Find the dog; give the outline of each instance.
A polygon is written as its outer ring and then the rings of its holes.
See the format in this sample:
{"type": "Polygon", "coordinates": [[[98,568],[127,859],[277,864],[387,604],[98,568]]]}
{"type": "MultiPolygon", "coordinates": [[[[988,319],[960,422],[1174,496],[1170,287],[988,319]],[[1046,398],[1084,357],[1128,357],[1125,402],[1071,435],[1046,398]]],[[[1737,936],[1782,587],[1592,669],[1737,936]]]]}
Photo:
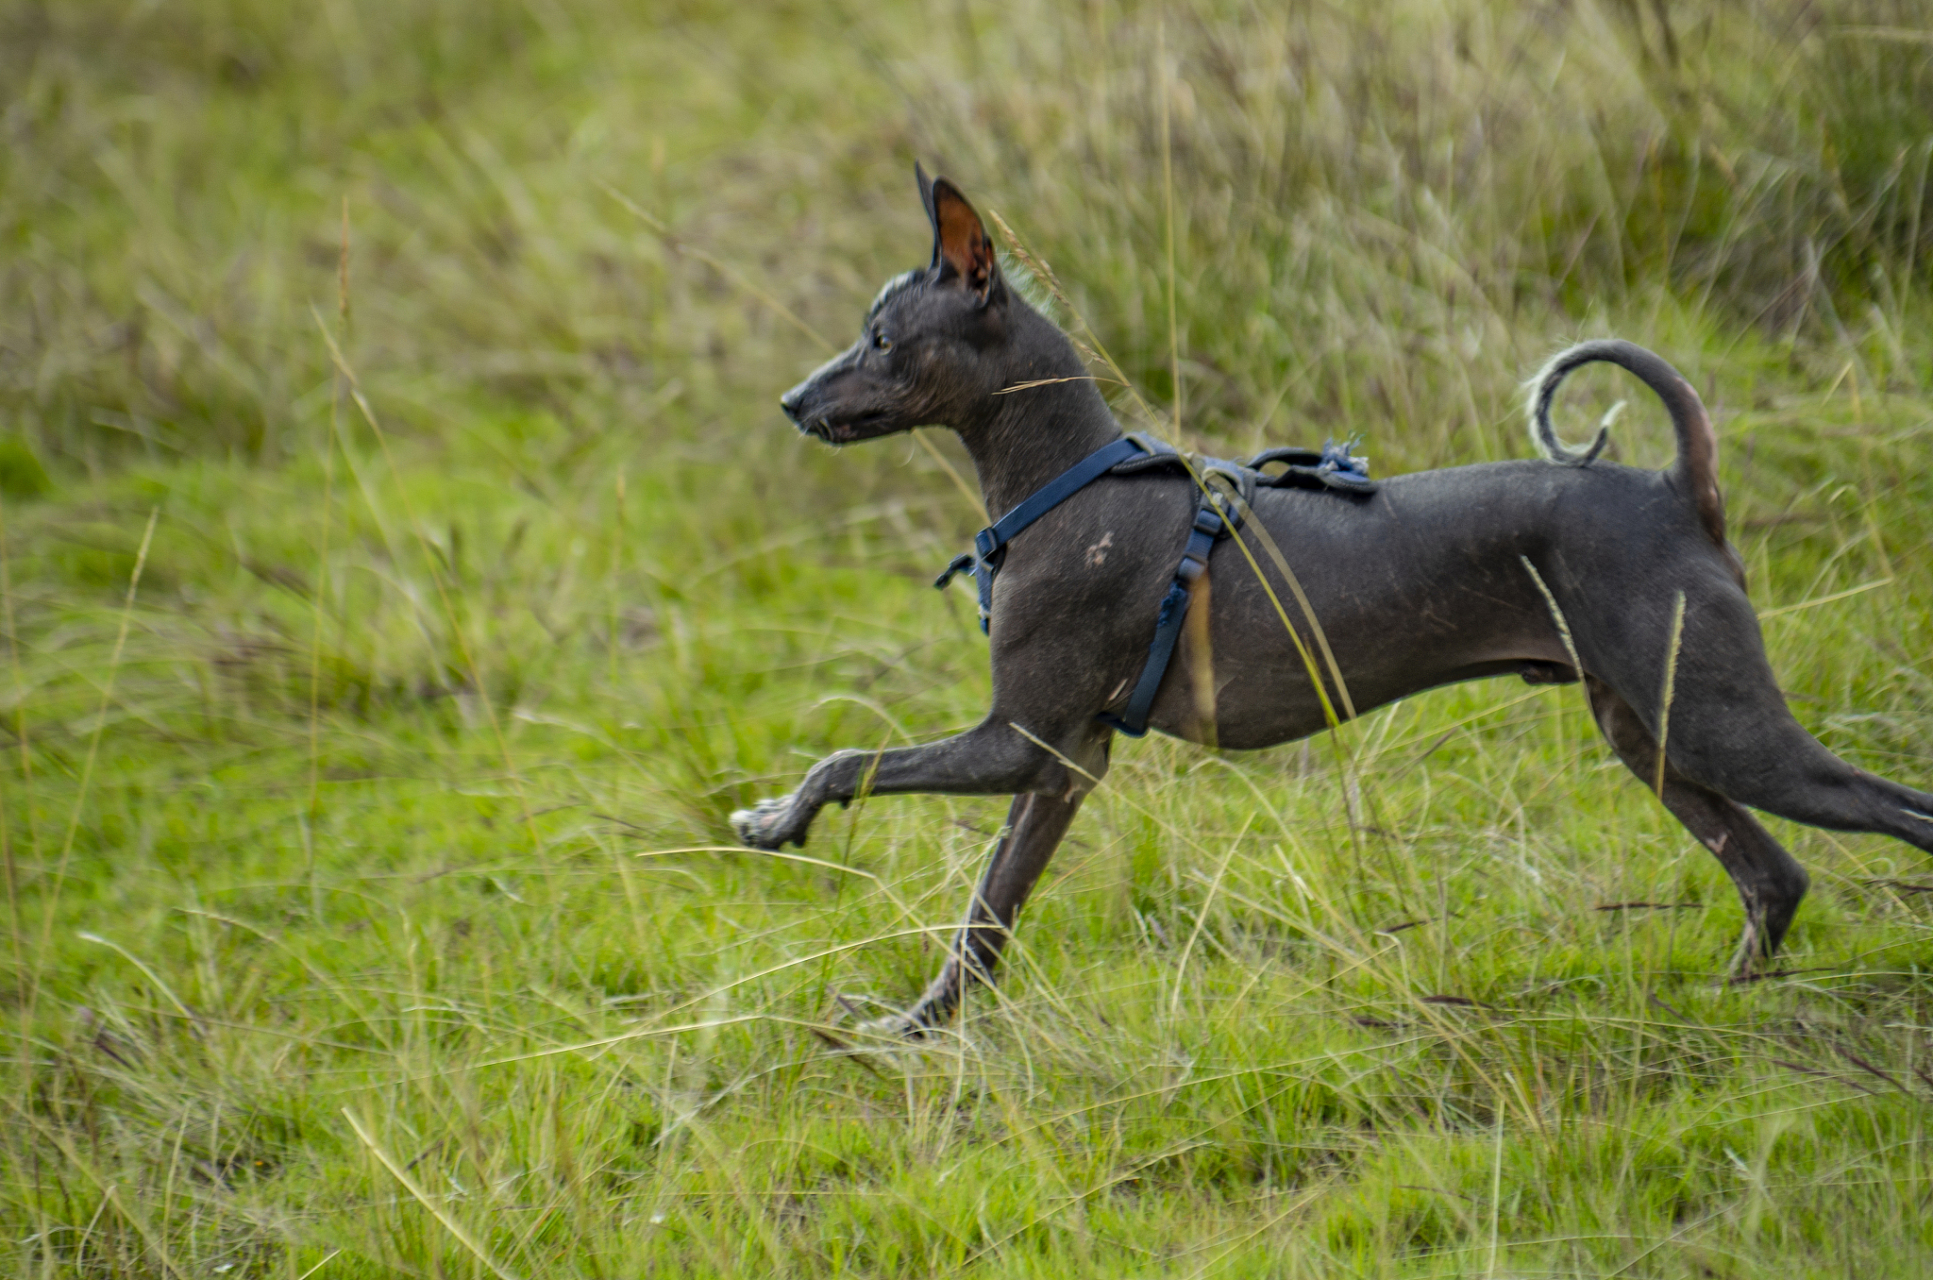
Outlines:
{"type": "MultiPolygon", "coordinates": [[[[1239,505],[1249,548],[1271,543],[1285,557],[1245,556],[1224,537],[1198,557],[1215,587],[1189,622],[1196,668],[1212,654],[1212,674],[1168,669],[1144,714],[1153,729],[1238,750],[1282,744],[1427,688],[1498,675],[1582,685],[1610,748],[1730,873],[1745,909],[1734,977],[1775,953],[1809,884],[1806,870],[1747,812],[1747,806],[1827,830],[1880,832],[1933,852],[1933,796],[1846,765],[1791,716],[1765,655],[1741,560],[1727,541],[1713,427],[1694,389],[1658,356],[1629,343],[1598,340],[1556,356],[1531,384],[1530,424],[1545,457],[1399,475],[1356,497],[1262,486],[1239,505]],[[1677,435],[1677,460],[1661,473],[1598,461],[1605,433],[1587,450],[1562,445],[1548,418],[1557,384],[1576,367],[1601,360],[1624,367],[1662,399],[1677,435]]],[[[1118,718],[1169,622],[1156,608],[1183,580],[1174,563],[1203,509],[1198,475],[1159,467],[1099,477],[1048,509],[985,570],[993,706],[977,727],[925,746],[834,753],[811,768],[796,791],[731,816],[737,838],[753,849],[803,845],[817,811],[863,793],[1012,794],[1012,810],[941,971],[913,1005],[882,1029],[914,1039],[950,1020],[967,979],[989,983],[1018,913],[1087,795],[1105,775],[1118,718]]],[[[931,424],[954,429],[971,455],[988,511],[1010,511],[1123,434],[1069,339],[1004,279],[984,223],[955,185],[915,169],[934,239],[930,265],[889,280],[870,308],[858,340],[781,397],[782,410],[801,431],[839,447],[931,424]]]]}

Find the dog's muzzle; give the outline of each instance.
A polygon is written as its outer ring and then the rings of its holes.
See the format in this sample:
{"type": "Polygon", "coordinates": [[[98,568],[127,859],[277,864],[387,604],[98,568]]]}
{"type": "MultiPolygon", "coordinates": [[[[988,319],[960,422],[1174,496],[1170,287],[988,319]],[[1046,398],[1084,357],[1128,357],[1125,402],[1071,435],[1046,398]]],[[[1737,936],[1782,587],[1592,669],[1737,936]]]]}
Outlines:
{"type": "Polygon", "coordinates": [[[780,400],[780,408],[802,433],[811,435],[829,443],[840,443],[840,434],[834,428],[822,406],[813,406],[812,380],[808,379],[788,391],[780,400]]]}
{"type": "Polygon", "coordinates": [[[813,380],[809,379],[781,396],[780,407],[800,431],[830,444],[838,445],[850,443],[865,437],[868,428],[883,420],[885,415],[877,412],[866,412],[844,417],[838,416],[838,404],[828,404],[826,396],[815,391],[813,380]]]}
{"type": "Polygon", "coordinates": [[[808,395],[809,381],[798,384],[783,395],[779,402],[781,409],[790,420],[802,430],[806,429],[806,424],[801,415],[808,395]]]}

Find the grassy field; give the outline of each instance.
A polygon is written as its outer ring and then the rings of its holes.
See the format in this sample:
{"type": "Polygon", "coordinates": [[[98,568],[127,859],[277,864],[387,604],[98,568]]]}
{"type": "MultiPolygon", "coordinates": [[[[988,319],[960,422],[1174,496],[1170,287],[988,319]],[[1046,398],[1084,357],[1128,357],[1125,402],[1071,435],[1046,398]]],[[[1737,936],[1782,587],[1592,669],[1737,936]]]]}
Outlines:
{"type": "MultiPolygon", "coordinates": [[[[0,1270],[25,1277],[752,1276],[1924,1276],[1933,1262],[1933,870],[1904,845],[1772,823],[1815,880],[1775,975],[1723,985],[1741,910],[1718,865],[1610,757],[1574,688],[1472,684],[1377,711],[1331,738],[1251,755],[1124,741],[1022,924],[1008,981],[929,1050],[844,1058],[816,1034],[907,1001],[930,975],[1005,812],[1003,799],[884,799],[825,814],[801,856],[732,850],[723,815],[789,785],[826,750],[931,738],[977,721],[989,683],[968,594],[925,585],[981,521],[941,432],[832,454],[786,427],[775,397],[851,333],[879,281],[927,256],[911,161],[951,175],[1061,282],[1061,320],[1119,362],[1123,419],[1220,453],[1357,433],[1379,473],[1527,455],[1517,384],[1562,342],[1612,332],[1657,348],[1694,380],[1718,419],[1728,508],[1776,668],[1801,720],[1849,761],[1933,786],[1933,26],[1914,0],[980,4],[741,6],[606,0],[0,1],[0,818],[9,944],[0,950],[0,1270]]],[[[1640,394],[1616,436],[1623,461],[1662,464],[1669,432],[1640,394]]],[[[1630,385],[1597,371],[1566,394],[1572,439],[1630,385]]]]}

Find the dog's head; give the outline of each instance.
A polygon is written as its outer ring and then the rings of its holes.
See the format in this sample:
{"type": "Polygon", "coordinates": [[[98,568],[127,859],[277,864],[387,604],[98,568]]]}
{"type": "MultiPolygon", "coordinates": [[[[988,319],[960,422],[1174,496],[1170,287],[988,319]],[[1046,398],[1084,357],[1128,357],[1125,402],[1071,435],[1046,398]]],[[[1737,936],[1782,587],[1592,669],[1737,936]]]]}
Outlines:
{"type": "Polygon", "coordinates": [[[934,233],[930,266],[904,273],[887,283],[873,302],[858,340],[780,398],[781,408],[800,430],[838,446],[925,425],[962,426],[988,403],[987,397],[1004,385],[1006,370],[1000,353],[1016,306],[1025,307],[1001,278],[992,243],[979,216],[958,189],[944,178],[931,179],[916,165],[920,193],[934,233]]]}

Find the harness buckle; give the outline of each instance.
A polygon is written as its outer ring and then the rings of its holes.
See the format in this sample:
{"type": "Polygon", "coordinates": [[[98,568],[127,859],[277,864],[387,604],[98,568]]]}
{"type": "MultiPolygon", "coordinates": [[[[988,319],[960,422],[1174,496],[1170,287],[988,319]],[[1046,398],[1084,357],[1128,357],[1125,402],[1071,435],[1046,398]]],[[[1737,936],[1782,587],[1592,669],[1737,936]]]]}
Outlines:
{"type": "Polygon", "coordinates": [[[963,572],[969,572],[973,570],[976,558],[975,553],[962,553],[954,558],[934,581],[933,585],[937,589],[945,589],[954,577],[963,572]]]}

